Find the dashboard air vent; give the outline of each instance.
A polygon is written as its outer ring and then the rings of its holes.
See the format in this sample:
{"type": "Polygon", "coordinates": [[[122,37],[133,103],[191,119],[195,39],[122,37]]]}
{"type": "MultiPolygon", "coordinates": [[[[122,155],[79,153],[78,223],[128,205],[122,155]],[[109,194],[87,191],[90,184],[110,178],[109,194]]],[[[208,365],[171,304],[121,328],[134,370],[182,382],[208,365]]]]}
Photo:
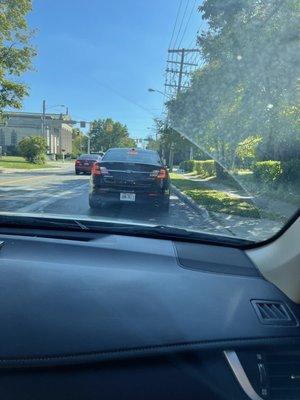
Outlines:
{"type": "Polygon", "coordinates": [[[285,303],[282,302],[272,301],[252,300],[252,304],[260,321],[264,324],[275,325],[297,325],[296,320],[294,316],[285,303]]]}

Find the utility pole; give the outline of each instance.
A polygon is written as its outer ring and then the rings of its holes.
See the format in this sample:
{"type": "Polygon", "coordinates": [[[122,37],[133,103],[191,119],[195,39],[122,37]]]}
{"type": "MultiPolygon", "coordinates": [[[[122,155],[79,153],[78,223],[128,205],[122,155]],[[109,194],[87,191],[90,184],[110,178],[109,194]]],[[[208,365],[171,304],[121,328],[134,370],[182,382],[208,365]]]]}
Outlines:
{"type": "Polygon", "coordinates": [[[180,93],[182,84],[183,70],[184,66],[185,54],[185,49],[182,49],[181,52],[181,59],[180,64],[179,77],[178,81],[177,96],[180,93]]]}
{"type": "Polygon", "coordinates": [[[199,49],[187,49],[184,48],[180,49],[169,49],[168,52],[170,54],[176,54],[180,56],[180,60],[172,61],[174,60],[168,60],[168,63],[179,66],[179,69],[175,70],[171,68],[167,68],[165,72],[171,73],[174,75],[178,75],[178,79],[177,84],[165,83],[165,87],[170,87],[176,89],[176,94],[178,95],[181,90],[185,88],[189,88],[187,87],[189,86],[183,85],[183,76],[186,75],[190,75],[190,72],[185,71],[185,67],[193,67],[191,66],[197,67],[198,64],[194,63],[186,62],[185,60],[187,55],[193,53],[199,53],[199,49]]]}
{"type": "MultiPolygon", "coordinates": [[[[177,84],[170,83],[166,82],[164,87],[168,87],[176,89],[176,96],[178,96],[182,89],[189,87],[184,85],[183,84],[183,79],[184,75],[190,75],[190,72],[185,71],[186,66],[192,67],[190,66],[197,66],[197,64],[188,62],[185,61],[185,57],[189,54],[194,53],[198,53],[200,49],[188,49],[182,48],[180,49],[169,49],[168,52],[170,54],[176,54],[180,56],[180,60],[172,61],[174,60],[168,60],[168,63],[174,64],[180,67],[179,69],[167,68],[166,72],[178,76],[177,84]]],[[[169,168],[171,172],[173,168],[174,154],[174,143],[172,142],[170,147],[169,162],[169,168]]],[[[193,155],[193,148],[191,145],[190,150],[190,160],[193,155]]]]}
{"type": "Polygon", "coordinates": [[[88,136],[87,139],[88,143],[87,141],[88,148],[87,149],[87,153],[90,154],[91,146],[90,147],[91,141],[90,136],[88,136]]]}

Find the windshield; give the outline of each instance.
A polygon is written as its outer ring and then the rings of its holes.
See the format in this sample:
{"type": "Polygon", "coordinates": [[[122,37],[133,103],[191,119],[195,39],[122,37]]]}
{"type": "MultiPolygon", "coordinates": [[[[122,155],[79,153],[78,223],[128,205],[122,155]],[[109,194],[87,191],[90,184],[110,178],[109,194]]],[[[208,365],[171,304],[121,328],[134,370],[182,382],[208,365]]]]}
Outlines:
{"type": "Polygon", "coordinates": [[[76,1],[62,0],[58,6],[49,0],[0,1],[0,199],[0,221],[31,216],[75,220],[87,227],[90,222],[134,225],[142,226],[156,233],[160,229],[197,239],[199,234],[212,234],[216,241],[222,237],[259,243],[277,234],[298,211],[300,202],[299,39],[300,14],[298,0],[266,0],[262,1],[236,0],[155,0],[151,2],[97,1],[76,1]]]}

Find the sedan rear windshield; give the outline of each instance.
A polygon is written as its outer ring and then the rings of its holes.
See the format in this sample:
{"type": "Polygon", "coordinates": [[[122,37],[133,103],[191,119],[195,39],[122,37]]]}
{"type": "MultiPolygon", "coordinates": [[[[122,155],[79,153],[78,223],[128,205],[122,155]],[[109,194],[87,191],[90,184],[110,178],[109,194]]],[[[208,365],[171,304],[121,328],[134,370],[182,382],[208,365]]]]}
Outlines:
{"type": "Polygon", "coordinates": [[[157,153],[153,151],[123,149],[114,149],[107,152],[102,159],[102,161],[107,162],[115,162],[136,163],[140,163],[149,164],[160,165],[161,163],[160,159],[157,153]]]}
{"type": "Polygon", "coordinates": [[[96,160],[100,157],[97,155],[92,155],[86,154],[88,155],[82,155],[77,159],[82,160],[96,160]]]}

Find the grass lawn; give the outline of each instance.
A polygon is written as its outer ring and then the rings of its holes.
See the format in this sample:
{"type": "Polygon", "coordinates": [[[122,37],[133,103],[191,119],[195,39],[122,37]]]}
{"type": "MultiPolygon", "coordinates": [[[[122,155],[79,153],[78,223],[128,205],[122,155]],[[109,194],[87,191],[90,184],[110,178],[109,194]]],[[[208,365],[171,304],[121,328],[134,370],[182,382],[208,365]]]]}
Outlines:
{"type": "Polygon", "coordinates": [[[0,168],[4,168],[23,169],[29,170],[32,169],[49,168],[53,168],[56,167],[50,164],[36,164],[30,163],[23,158],[24,157],[8,156],[3,156],[0,160],[0,168]]]}
{"type": "Polygon", "coordinates": [[[205,207],[209,211],[243,216],[244,217],[248,217],[259,218],[260,214],[258,209],[254,204],[249,201],[231,196],[227,193],[219,190],[211,189],[201,182],[193,181],[181,175],[175,173],[171,173],[172,184],[195,201],[201,206],[205,207]]]}

